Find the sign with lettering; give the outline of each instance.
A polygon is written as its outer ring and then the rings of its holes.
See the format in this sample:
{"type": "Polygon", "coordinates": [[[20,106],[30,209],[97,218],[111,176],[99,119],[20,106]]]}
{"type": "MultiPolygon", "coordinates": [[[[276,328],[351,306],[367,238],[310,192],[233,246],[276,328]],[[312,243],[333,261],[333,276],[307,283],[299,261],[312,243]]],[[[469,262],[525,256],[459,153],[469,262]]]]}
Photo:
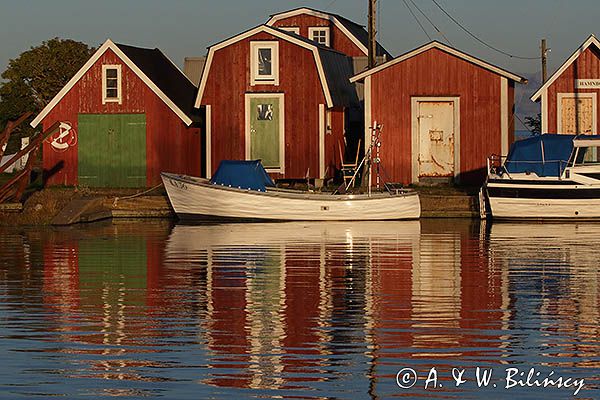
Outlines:
{"type": "Polygon", "coordinates": [[[575,85],[577,89],[600,89],[600,79],[577,79],[575,85]]]}

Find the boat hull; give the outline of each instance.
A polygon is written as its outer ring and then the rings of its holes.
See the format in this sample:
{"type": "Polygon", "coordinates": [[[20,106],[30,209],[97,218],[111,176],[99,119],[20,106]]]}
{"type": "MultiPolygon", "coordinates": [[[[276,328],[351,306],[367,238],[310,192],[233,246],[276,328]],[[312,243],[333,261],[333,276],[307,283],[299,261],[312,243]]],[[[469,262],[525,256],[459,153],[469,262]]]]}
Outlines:
{"type": "Polygon", "coordinates": [[[262,192],[224,187],[211,184],[208,180],[186,176],[164,173],[161,175],[172,206],[179,217],[183,219],[202,219],[256,221],[308,221],[396,220],[415,219],[420,218],[420,202],[417,193],[404,193],[396,195],[378,194],[371,197],[364,195],[339,195],[317,194],[299,192],[293,193],[285,191],[262,192]]]}
{"type": "Polygon", "coordinates": [[[590,220],[600,219],[600,187],[580,185],[576,183],[557,179],[555,182],[513,182],[507,181],[488,182],[485,187],[491,215],[493,219],[567,219],[590,220]]]}

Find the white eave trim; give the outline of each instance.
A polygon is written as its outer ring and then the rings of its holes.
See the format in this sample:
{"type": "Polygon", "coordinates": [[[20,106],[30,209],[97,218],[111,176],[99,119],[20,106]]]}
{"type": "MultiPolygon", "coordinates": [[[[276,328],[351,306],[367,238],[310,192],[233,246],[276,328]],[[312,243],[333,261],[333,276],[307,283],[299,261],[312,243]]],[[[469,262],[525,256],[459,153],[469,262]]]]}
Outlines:
{"type": "Polygon", "coordinates": [[[600,50],[600,42],[592,33],[588,38],[561,66],[530,98],[531,100],[535,102],[539,100],[542,95],[543,91],[547,89],[580,55],[591,45],[594,44],[600,50]]]}
{"type": "Polygon", "coordinates": [[[231,45],[235,43],[255,35],[261,32],[265,32],[278,38],[292,43],[304,48],[312,51],[328,108],[332,108],[334,106],[332,98],[325,75],[318,47],[296,38],[284,31],[264,25],[261,25],[250,30],[224,41],[210,47],[207,59],[200,82],[198,94],[195,103],[195,108],[200,108],[207,82],[215,52],[231,45]]]}
{"type": "Polygon", "coordinates": [[[35,118],[30,125],[34,128],[43,120],[62,99],[101,57],[109,48],[139,77],[186,125],[191,125],[193,121],[167,96],[134,64],[132,60],[127,57],[116,44],[108,38],[103,44],[75,75],[69,81],[35,118]]]}
{"type": "Polygon", "coordinates": [[[526,83],[527,79],[500,68],[474,57],[436,41],[434,41],[427,44],[378,66],[369,70],[365,71],[350,78],[350,82],[354,83],[382,70],[420,54],[433,48],[436,48],[491,71],[519,83],[526,83]]]}
{"type": "Polygon", "coordinates": [[[329,14],[306,8],[302,8],[293,10],[273,15],[265,24],[272,27],[277,21],[288,18],[300,15],[307,15],[331,21],[339,29],[366,55],[368,55],[368,49],[358,38],[351,33],[341,21],[333,15],[329,14]]]}

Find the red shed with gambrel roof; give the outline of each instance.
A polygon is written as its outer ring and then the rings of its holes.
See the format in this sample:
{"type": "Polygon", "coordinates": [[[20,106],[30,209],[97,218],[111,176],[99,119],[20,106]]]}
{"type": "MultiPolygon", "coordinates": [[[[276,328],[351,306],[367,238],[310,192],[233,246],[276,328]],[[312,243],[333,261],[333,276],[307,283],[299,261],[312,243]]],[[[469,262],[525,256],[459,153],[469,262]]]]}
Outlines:
{"type": "MultiPolygon", "coordinates": [[[[366,58],[368,54],[368,33],[363,26],[339,15],[303,7],[271,15],[266,24],[284,30],[289,31],[319,43],[354,58],[366,58]]],[[[383,61],[391,58],[390,54],[377,42],[377,55],[383,61]]]]}
{"type": "Polygon", "coordinates": [[[295,34],[265,25],[261,25],[210,47],[195,106],[204,108],[206,113],[207,170],[210,177],[223,159],[261,159],[268,172],[276,178],[323,178],[332,176],[339,165],[339,148],[343,146],[346,108],[358,102],[355,87],[348,81],[352,74],[351,60],[346,56],[295,34]]]}
{"type": "Polygon", "coordinates": [[[578,134],[598,134],[600,130],[597,116],[600,111],[600,105],[597,100],[600,92],[600,41],[592,34],[531,97],[531,101],[541,101],[541,128],[543,133],[578,134]]]}
{"type": "Polygon", "coordinates": [[[43,149],[43,164],[47,177],[47,184],[81,185],[92,187],[144,187],[160,184],[160,171],[170,171],[198,176],[202,174],[202,161],[201,140],[197,114],[193,106],[196,88],[174,64],[158,49],[148,49],[116,44],[108,39],[31,123],[34,128],[41,123],[45,129],[59,120],[61,124],[60,132],[45,142],[43,149]]]}
{"type": "Polygon", "coordinates": [[[486,175],[486,159],[492,154],[507,154],[510,143],[514,140],[514,123],[513,114],[515,82],[526,83],[524,78],[441,43],[434,41],[353,77],[351,82],[365,82],[365,146],[371,143],[370,127],[376,122],[383,125],[381,155],[383,169],[388,180],[404,183],[416,183],[428,181],[453,180],[463,183],[480,184],[486,175]]]}

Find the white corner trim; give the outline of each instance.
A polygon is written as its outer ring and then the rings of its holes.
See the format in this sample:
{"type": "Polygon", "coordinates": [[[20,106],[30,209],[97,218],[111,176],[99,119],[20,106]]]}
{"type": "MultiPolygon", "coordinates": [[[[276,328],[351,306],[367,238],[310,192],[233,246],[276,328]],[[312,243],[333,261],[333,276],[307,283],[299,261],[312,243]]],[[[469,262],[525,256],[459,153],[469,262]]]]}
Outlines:
{"type": "Polygon", "coordinates": [[[376,67],[365,71],[350,78],[350,82],[354,83],[382,70],[420,54],[433,48],[435,48],[448,53],[486,69],[520,83],[527,82],[524,78],[474,57],[436,41],[433,41],[418,48],[395,58],[376,67]]]}
{"type": "MultiPolygon", "coordinates": [[[[597,92],[579,92],[577,93],[557,93],[556,110],[556,119],[557,133],[564,133],[562,125],[562,98],[573,98],[577,99],[582,98],[592,98],[592,130],[591,134],[598,134],[597,121],[597,92]]],[[[578,118],[577,114],[574,118],[578,118]]]]}
{"type": "Polygon", "coordinates": [[[548,133],[548,92],[546,87],[542,92],[541,109],[541,132],[539,133],[548,133]]]}
{"type": "Polygon", "coordinates": [[[365,79],[364,90],[364,111],[365,115],[364,122],[365,127],[363,140],[364,144],[364,154],[366,154],[371,144],[371,128],[373,123],[372,118],[372,79],[370,75],[365,79]]]}
{"type": "Polygon", "coordinates": [[[412,183],[419,183],[419,167],[418,160],[420,151],[419,123],[418,118],[420,110],[419,102],[434,102],[438,101],[447,102],[453,102],[454,133],[454,179],[458,182],[461,171],[460,164],[461,160],[460,153],[461,146],[460,115],[460,97],[411,97],[411,144],[412,160],[411,167],[412,183]]]}
{"type": "Polygon", "coordinates": [[[205,151],[206,173],[206,178],[209,179],[212,177],[212,112],[211,105],[206,105],[205,108],[205,135],[206,133],[205,142],[205,151]]]}
{"type": "Polygon", "coordinates": [[[282,31],[265,25],[261,25],[229,39],[216,44],[210,47],[206,64],[203,71],[195,104],[195,109],[201,106],[215,52],[254,35],[261,32],[265,32],[280,39],[290,42],[313,52],[313,56],[317,67],[321,83],[327,102],[328,108],[333,107],[332,98],[324,72],[319,52],[319,48],[315,45],[308,43],[282,31]]]}
{"type": "Polygon", "coordinates": [[[319,169],[319,178],[324,180],[325,176],[325,136],[326,126],[325,105],[320,103],[318,107],[319,109],[319,169]]]}
{"type": "Polygon", "coordinates": [[[593,44],[600,50],[600,42],[594,35],[590,35],[586,41],[578,48],[575,51],[561,66],[530,98],[534,102],[538,100],[543,94],[543,92],[547,90],[554,82],[589,46],[593,44]]]}
{"type": "Polygon", "coordinates": [[[500,118],[501,140],[501,155],[504,156],[508,154],[509,146],[509,118],[508,85],[508,78],[500,76],[500,118]]]}
{"type": "Polygon", "coordinates": [[[277,98],[279,101],[279,109],[280,113],[279,117],[280,121],[279,147],[280,155],[280,168],[266,168],[266,171],[270,173],[276,173],[285,174],[285,165],[286,161],[285,156],[285,95],[282,93],[246,93],[245,98],[245,160],[251,160],[251,128],[250,124],[251,118],[251,98],[277,98]]]}
{"type": "Polygon", "coordinates": [[[120,64],[114,64],[110,65],[104,64],[102,66],[102,104],[111,103],[116,102],[114,103],[122,104],[122,69],[120,64]],[[107,76],[106,74],[108,69],[117,69],[117,97],[113,98],[109,98],[106,96],[107,84],[107,76]]]}
{"type": "Polygon", "coordinates": [[[339,19],[332,15],[305,8],[298,9],[274,15],[266,22],[266,25],[273,26],[277,21],[288,18],[300,15],[307,15],[312,16],[330,21],[348,37],[359,49],[364,55],[368,55],[368,49],[363,43],[346,28],[344,24],[339,21],[339,19]]]}
{"type": "Polygon", "coordinates": [[[109,48],[150,88],[187,126],[191,125],[193,121],[166,96],[113,42],[108,38],[84,65],[69,81],[38,115],[34,119],[30,125],[35,128],[52,110],[83,76],[99,59],[109,48]]]}

